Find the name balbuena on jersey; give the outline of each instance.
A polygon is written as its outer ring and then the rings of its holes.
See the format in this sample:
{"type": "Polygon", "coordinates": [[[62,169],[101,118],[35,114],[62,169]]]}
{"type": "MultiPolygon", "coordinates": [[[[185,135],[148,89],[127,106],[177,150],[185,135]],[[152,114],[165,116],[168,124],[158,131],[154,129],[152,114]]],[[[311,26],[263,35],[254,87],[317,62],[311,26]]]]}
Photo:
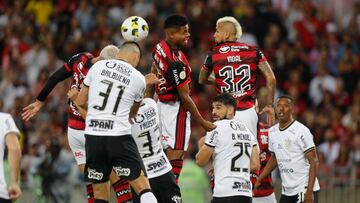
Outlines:
{"type": "Polygon", "coordinates": [[[11,133],[15,133],[19,135],[19,131],[15,124],[14,120],[13,119],[10,114],[4,113],[0,113],[0,162],[0,198],[7,199],[9,199],[8,188],[6,183],[4,174],[3,161],[5,149],[5,138],[7,134],[11,133]]]}
{"type": "Polygon", "coordinates": [[[218,128],[206,134],[205,143],[208,146],[214,148],[213,161],[214,167],[215,185],[213,197],[244,196],[252,197],[252,185],[250,179],[250,159],[253,147],[257,146],[257,142],[255,137],[244,125],[233,119],[226,119],[215,122],[218,128]]]}
{"type": "MultiPolygon", "coordinates": [[[[309,172],[310,166],[305,156],[305,153],[315,148],[315,145],[313,141],[313,137],[309,129],[298,121],[294,121],[289,127],[283,130],[279,130],[279,124],[275,125],[269,129],[269,150],[274,153],[275,153],[281,177],[282,183],[282,195],[292,196],[297,194],[301,192],[305,192],[308,184],[309,172]]],[[[318,191],[320,188],[317,178],[314,185],[314,191],[318,191]]]]}
{"type": "Polygon", "coordinates": [[[140,102],[142,101],[146,85],[144,76],[137,70],[129,64],[123,61],[117,60],[103,60],[94,64],[88,73],[83,83],[89,87],[88,104],[88,111],[86,121],[86,126],[85,133],[92,135],[118,136],[131,134],[131,125],[129,121],[129,114],[134,102],[140,102]]]}
{"type": "Polygon", "coordinates": [[[159,116],[156,103],[153,99],[145,98],[142,102],[137,115],[132,126],[132,133],[145,166],[148,178],[152,178],[160,176],[170,171],[171,171],[172,167],[169,162],[163,150],[160,140],[161,136],[159,126],[159,116]]]}

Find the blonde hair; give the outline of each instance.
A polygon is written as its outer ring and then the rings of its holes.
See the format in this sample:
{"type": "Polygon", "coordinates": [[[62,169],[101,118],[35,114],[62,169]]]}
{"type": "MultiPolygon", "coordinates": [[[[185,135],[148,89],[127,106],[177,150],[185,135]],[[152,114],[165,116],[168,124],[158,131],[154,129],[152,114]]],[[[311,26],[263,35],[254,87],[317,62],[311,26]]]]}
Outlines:
{"type": "Polygon", "coordinates": [[[108,45],[102,49],[99,56],[100,56],[101,59],[116,59],[118,57],[119,49],[119,48],[114,45],[108,45]]]}
{"type": "Polygon", "coordinates": [[[240,24],[234,17],[230,16],[224,16],[226,17],[219,18],[216,23],[217,26],[220,22],[221,23],[227,22],[232,23],[235,28],[236,33],[235,36],[238,41],[242,35],[242,29],[240,24]]]}

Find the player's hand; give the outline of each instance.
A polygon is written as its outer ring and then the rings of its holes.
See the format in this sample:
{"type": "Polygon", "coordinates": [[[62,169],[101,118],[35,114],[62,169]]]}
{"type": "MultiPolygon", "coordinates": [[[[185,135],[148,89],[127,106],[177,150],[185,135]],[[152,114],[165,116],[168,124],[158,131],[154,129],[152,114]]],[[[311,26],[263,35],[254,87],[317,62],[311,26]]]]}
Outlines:
{"type": "Polygon", "coordinates": [[[313,192],[306,192],[304,195],[304,203],[314,203],[314,197],[313,192]]]}
{"type": "Polygon", "coordinates": [[[255,189],[258,189],[261,185],[261,181],[259,181],[258,177],[255,184],[255,189]]]}
{"type": "Polygon", "coordinates": [[[216,128],[217,126],[211,122],[210,121],[206,121],[206,119],[201,125],[206,131],[210,131],[216,128]]]}
{"type": "Polygon", "coordinates": [[[275,122],[275,115],[274,108],[269,106],[265,106],[259,113],[260,114],[266,113],[267,115],[267,121],[268,125],[272,126],[275,122]]]}
{"type": "Polygon", "coordinates": [[[22,192],[19,186],[16,182],[13,182],[9,185],[8,190],[9,198],[14,201],[15,200],[19,198],[21,196],[22,192]]]}
{"type": "Polygon", "coordinates": [[[79,90],[76,88],[72,88],[68,91],[67,95],[68,97],[71,101],[75,101],[79,93],[79,90]]]}
{"type": "Polygon", "coordinates": [[[22,116],[21,114],[23,120],[28,121],[34,116],[36,115],[43,105],[43,102],[42,102],[38,100],[35,101],[35,102],[23,108],[23,111],[22,116]]]}
{"type": "Polygon", "coordinates": [[[146,85],[150,85],[159,83],[158,82],[158,79],[156,75],[157,74],[152,73],[148,73],[150,74],[145,75],[146,85]]]}

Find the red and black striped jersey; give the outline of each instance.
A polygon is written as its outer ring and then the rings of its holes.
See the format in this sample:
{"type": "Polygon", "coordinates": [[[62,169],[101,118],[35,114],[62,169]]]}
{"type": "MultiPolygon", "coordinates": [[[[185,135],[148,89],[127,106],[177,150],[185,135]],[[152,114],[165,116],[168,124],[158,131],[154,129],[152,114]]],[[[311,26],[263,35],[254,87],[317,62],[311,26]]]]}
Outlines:
{"type": "MultiPolygon", "coordinates": [[[[64,65],[66,69],[69,73],[72,73],[71,88],[76,87],[79,89],[84,79],[92,65],[93,65],[91,61],[94,57],[93,55],[87,52],[83,52],[75,55],[71,57],[71,59],[66,63],[64,65]]],[[[84,130],[85,128],[85,121],[77,110],[75,106],[72,101],[69,102],[68,113],[68,126],[72,128],[80,130],[84,130]]]]}
{"type": "Polygon", "coordinates": [[[191,69],[186,57],[182,51],[177,49],[172,49],[168,43],[164,39],[154,47],[153,54],[153,63],[157,69],[157,73],[159,80],[158,84],[155,85],[155,89],[159,99],[162,102],[168,102],[179,101],[179,98],[177,88],[181,88],[181,87],[190,83],[191,81],[191,69]]]}
{"type": "Polygon", "coordinates": [[[252,46],[244,43],[236,42],[224,42],[213,47],[206,58],[203,67],[214,72],[216,85],[216,89],[218,93],[230,93],[238,100],[238,109],[246,109],[254,106],[256,95],[256,83],[258,71],[258,63],[267,60],[260,50],[256,46],[252,46]]]}
{"type": "MultiPolygon", "coordinates": [[[[251,180],[254,185],[256,182],[256,177],[262,173],[271,155],[269,150],[268,147],[268,141],[269,131],[270,125],[259,122],[258,125],[258,131],[257,138],[260,149],[260,165],[261,165],[260,169],[256,174],[252,174],[251,176],[251,180]]],[[[256,197],[262,197],[267,196],[273,193],[274,192],[274,188],[273,188],[271,175],[269,175],[269,176],[263,179],[261,183],[261,186],[257,189],[253,189],[253,196],[256,197]]]]}

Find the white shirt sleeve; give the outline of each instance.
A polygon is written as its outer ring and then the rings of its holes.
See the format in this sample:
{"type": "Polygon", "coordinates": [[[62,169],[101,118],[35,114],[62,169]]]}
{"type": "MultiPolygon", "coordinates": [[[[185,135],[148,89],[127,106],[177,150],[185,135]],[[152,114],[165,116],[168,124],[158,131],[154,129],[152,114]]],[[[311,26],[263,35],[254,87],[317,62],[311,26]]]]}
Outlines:
{"type": "Polygon", "coordinates": [[[10,115],[6,118],[5,122],[5,126],[4,135],[6,135],[10,133],[16,133],[18,135],[20,134],[18,129],[12,117],[10,115]]]}
{"type": "Polygon", "coordinates": [[[268,141],[268,149],[270,152],[274,152],[272,138],[271,131],[269,128],[268,141]]]}
{"type": "Polygon", "coordinates": [[[217,132],[219,131],[214,130],[213,131],[207,132],[205,139],[205,143],[206,145],[211,147],[215,147],[217,143],[217,137],[219,133],[217,132]]]}
{"type": "Polygon", "coordinates": [[[310,130],[306,129],[303,129],[298,137],[298,141],[299,145],[303,152],[305,152],[309,150],[310,149],[314,148],[315,146],[313,139],[313,135],[311,134],[310,130]]]}
{"type": "Polygon", "coordinates": [[[144,97],[145,90],[146,88],[146,84],[145,77],[141,75],[139,84],[139,88],[136,94],[135,95],[135,102],[141,102],[144,97]]]}

